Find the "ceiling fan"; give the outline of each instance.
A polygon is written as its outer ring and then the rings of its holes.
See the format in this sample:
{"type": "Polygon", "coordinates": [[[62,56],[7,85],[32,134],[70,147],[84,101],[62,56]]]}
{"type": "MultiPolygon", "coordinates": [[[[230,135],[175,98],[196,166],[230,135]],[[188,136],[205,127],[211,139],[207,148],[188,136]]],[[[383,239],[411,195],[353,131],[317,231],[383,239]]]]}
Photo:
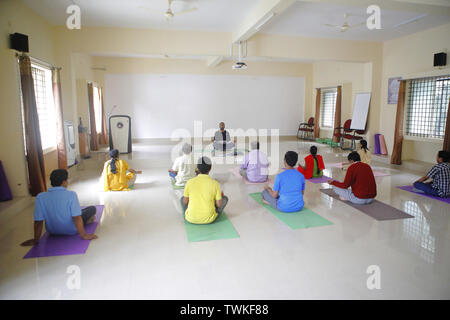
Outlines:
{"type": "Polygon", "coordinates": [[[354,25],[349,25],[349,23],[347,21],[349,14],[346,13],[344,16],[344,23],[341,25],[321,24],[328,27],[339,28],[341,32],[345,32],[349,30],[350,29],[355,28],[359,26],[367,24],[364,22],[354,25]]]}
{"type": "Polygon", "coordinates": [[[193,8],[189,9],[179,12],[174,13],[172,9],[172,5],[173,1],[178,1],[176,0],[168,0],[168,8],[166,12],[165,11],[165,16],[168,20],[172,19],[176,16],[180,16],[179,15],[195,11],[199,8],[193,8]]]}
{"type": "MultiPolygon", "coordinates": [[[[192,12],[197,10],[199,9],[195,7],[178,12],[174,12],[172,8],[172,3],[176,1],[182,2],[184,0],[168,0],[168,6],[167,10],[164,14],[167,20],[170,21],[176,16],[182,15],[183,14],[192,12]]],[[[150,8],[142,6],[137,7],[140,9],[151,10],[150,8]]]]}

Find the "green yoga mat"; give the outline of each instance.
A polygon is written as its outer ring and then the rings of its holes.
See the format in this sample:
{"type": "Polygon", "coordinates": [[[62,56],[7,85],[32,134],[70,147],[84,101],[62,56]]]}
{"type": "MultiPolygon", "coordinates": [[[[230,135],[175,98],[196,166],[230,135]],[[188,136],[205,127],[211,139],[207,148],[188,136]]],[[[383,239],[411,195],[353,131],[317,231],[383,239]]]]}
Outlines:
{"type": "Polygon", "coordinates": [[[184,186],[177,186],[175,183],[175,179],[171,179],[170,178],[173,189],[184,189],[184,186]]]}
{"type": "Polygon", "coordinates": [[[210,224],[200,225],[188,223],[185,219],[185,226],[188,239],[189,242],[194,242],[216,240],[224,239],[239,238],[239,235],[229,220],[224,212],[223,212],[216,221],[210,224]]]}
{"type": "Polygon", "coordinates": [[[323,226],[332,225],[332,223],[326,219],[315,213],[311,210],[304,207],[301,211],[297,212],[287,213],[281,212],[262,202],[262,198],[261,193],[251,193],[250,196],[274,215],[280,220],[292,229],[301,229],[315,227],[323,226]]]}

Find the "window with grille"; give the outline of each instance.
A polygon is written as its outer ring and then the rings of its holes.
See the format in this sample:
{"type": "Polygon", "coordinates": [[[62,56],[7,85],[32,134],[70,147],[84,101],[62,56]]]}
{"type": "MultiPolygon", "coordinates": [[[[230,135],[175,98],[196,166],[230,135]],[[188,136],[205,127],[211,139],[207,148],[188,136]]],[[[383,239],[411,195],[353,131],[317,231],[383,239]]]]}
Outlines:
{"type": "Polygon", "coordinates": [[[408,93],[405,128],[406,135],[418,137],[443,139],[446,123],[450,94],[450,75],[443,77],[438,77],[415,79],[409,81],[408,93]]]}
{"type": "Polygon", "coordinates": [[[333,128],[334,122],[335,107],[336,103],[337,92],[337,88],[333,88],[331,89],[322,89],[321,94],[321,105],[320,122],[320,126],[326,128],[333,128]]]}
{"type": "Polygon", "coordinates": [[[35,64],[32,64],[31,66],[34,85],[37,110],[39,121],[39,125],[42,145],[42,149],[44,150],[56,147],[57,144],[56,139],[56,121],[55,110],[52,87],[52,75],[51,70],[35,64]]]}

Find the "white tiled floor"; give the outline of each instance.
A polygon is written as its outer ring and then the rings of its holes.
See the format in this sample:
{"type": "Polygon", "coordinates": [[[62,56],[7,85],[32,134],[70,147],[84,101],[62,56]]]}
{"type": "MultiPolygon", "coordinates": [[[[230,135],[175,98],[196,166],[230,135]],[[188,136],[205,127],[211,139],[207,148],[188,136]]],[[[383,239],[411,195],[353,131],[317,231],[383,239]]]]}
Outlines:
{"type": "MultiPolygon", "coordinates": [[[[22,260],[28,249],[19,246],[20,242],[32,236],[32,207],[6,220],[0,220],[0,299],[305,299],[416,299],[450,299],[450,205],[396,189],[395,186],[408,184],[418,177],[417,173],[391,168],[382,164],[375,164],[391,172],[391,176],[376,178],[378,185],[378,199],[415,216],[411,219],[379,222],[341,202],[334,201],[318,191],[323,185],[307,183],[306,206],[331,221],[334,225],[308,229],[292,230],[250,198],[247,194],[262,190],[262,186],[247,185],[227,171],[235,165],[215,165],[212,175],[219,180],[230,201],[225,211],[241,237],[236,239],[191,243],[187,240],[178,202],[181,192],[172,190],[167,173],[170,160],[171,145],[139,143],[135,145],[133,154],[125,157],[133,168],[144,170],[137,180],[135,191],[106,194],[100,191],[98,180],[105,154],[95,153],[92,159],[82,161],[72,178],[70,189],[77,191],[81,205],[105,204],[105,212],[96,233],[100,239],[91,242],[87,254],[22,260]],[[381,270],[381,290],[368,290],[366,284],[368,276],[366,270],[369,265],[378,265],[381,270]],[[69,265],[78,265],[81,271],[81,290],[68,290],[66,283],[69,276],[66,272],[69,265]]],[[[280,155],[289,150],[298,151],[303,157],[311,144],[307,142],[287,141],[280,144],[280,155]]],[[[341,161],[347,153],[322,146],[318,149],[328,163],[341,161]]],[[[339,169],[331,169],[327,173],[341,180],[345,174],[339,169]]]]}

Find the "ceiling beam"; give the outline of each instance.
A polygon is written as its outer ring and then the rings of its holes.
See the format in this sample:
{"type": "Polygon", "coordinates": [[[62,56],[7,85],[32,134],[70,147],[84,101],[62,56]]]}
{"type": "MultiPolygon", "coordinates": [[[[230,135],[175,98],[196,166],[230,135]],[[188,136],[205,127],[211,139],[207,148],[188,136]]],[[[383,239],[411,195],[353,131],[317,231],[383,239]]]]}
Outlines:
{"type": "Polygon", "coordinates": [[[207,59],[206,63],[208,68],[213,68],[219,65],[224,59],[224,57],[222,56],[213,56],[208,58],[207,59]]]}
{"type": "Polygon", "coordinates": [[[399,2],[404,2],[416,4],[433,5],[439,6],[443,6],[450,7],[450,0],[393,0],[399,2]]]}
{"type": "Polygon", "coordinates": [[[330,4],[343,5],[361,7],[366,7],[370,5],[377,5],[385,9],[391,10],[423,12],[434,13],[443,13],[438,10],[443,10],[447,13],[447,9],[441,7],[450,7],[450,0],[296,0],[299,2],[327,3],[330,4]]]}
{"type": "Polygon", "coordinates": [[[266,21],[268,23],[271,18],[280,14],[289,7],[297,1],[295,0],[263,0],[260,5],[259,5],[250,13],[237,31],[233,33],[232,43],[237,43],[241,41],[246,41],[259,31],[258,27],[266,21]]]}

